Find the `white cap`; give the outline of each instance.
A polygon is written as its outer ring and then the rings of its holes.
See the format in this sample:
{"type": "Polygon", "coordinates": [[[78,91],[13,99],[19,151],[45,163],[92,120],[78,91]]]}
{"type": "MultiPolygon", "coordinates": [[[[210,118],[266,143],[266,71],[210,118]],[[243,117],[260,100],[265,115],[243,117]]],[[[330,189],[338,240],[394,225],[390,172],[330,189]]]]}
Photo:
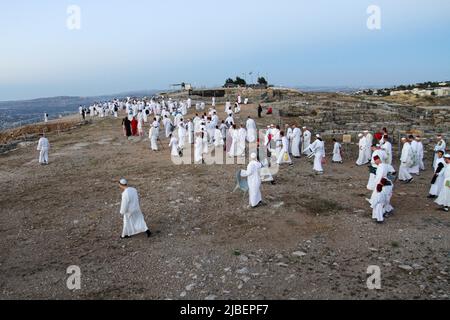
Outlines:
{"type": "Polygon", "coordinates": [[[303,129],[306,129],[308,127],[303,127],[303,129]]]}
{"type": "Polygon", "coordinates": [[[252,153],[250,156],[250,157],[252,160],[256,160],[257,158],[257,154],[256,153],[252,153]]]}
{"type": "Polygon", "coordinates": [[[369,133],[369,131],[367,130],[365,130],[364,133],[369,133]]]}
{"type": "Polygon", "coordinates": [[[358,133],[358,137],[362,137],[363,135],[361,132],[359,135],[358,133]]]}
{"type": "Polygon", "coordinates": [[[128,181],[126,179],[122,178],[119,183],[124,186],[128,185],[128,181]]]}
{"type": "Polygon", "coordinates": [[[445,153],[444,158],[450,159],[450,154],[446,154],[445,153]]]}
{"type": "Polygon", "coordinates": [[[316,134],[317,139],[318,138],[321,138],[321,135],[320,134],[316,134]]]}

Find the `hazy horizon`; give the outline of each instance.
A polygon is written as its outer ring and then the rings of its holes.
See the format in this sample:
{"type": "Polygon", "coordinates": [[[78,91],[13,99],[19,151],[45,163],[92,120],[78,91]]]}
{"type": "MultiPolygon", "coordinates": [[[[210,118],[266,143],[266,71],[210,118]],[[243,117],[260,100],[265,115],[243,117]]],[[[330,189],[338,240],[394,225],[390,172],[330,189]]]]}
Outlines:
{"type": "Polygon", "coordinates": [[[444,0],[399,0],[394,2],[389,0],[331,1],[281,0],[275,3],[267,0],[230,0],[225,4],[203,0],[133,1],[44,0],[37,2],[20,0],[3,4],[0,14],[0,35],[5,45],[0,62],[0,101],[25,100],[46,97],[69,96],[101,96],[110,93],[149,90],[168,90],[173,83],[187,82],[199,87],[222,86],[226,78],[240,76],[255,81],[258,75],[266,77],[271,84],[290,87],[385,87],[429,81],[448,81],[450,77],[450,3],[444,0]],[[367,29],[367,7],[377,5],[381,10],[381,30],[367,29]],[[81,30],[67,29],[68,6],[75,4],[81,9],[81,30]]]}

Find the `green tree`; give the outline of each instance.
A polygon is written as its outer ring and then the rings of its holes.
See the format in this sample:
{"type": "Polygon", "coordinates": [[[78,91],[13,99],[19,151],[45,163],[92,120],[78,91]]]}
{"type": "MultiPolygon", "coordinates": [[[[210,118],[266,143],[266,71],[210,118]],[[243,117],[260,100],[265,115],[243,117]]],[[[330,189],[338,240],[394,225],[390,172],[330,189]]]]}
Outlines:
{"type": "Polygon", "coordinates": [[[239,77],[236,77],[236,81],[235,79],[234,84],[242,86],[245,86],[246,85],[246,81],[243,79],[239,77]]]}
{"type": "Polygon", "coordinates": [[[267,86],[268,84],[267,80],[263,77],[259,77],[258,80],[258,84],[267,86]]]}

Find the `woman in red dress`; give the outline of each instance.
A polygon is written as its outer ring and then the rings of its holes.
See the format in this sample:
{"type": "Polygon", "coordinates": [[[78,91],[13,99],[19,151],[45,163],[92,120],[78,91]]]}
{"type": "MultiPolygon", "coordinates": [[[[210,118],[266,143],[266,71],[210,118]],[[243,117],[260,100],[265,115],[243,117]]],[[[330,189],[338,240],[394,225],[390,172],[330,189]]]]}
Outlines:
{"type": "Polygon", "coordinates": [[[133,117],[133,120],[131,122],[132,134],[133,136],[137,136],[138,134],[138,120],[137,122],[136,117],[133,117]]]}

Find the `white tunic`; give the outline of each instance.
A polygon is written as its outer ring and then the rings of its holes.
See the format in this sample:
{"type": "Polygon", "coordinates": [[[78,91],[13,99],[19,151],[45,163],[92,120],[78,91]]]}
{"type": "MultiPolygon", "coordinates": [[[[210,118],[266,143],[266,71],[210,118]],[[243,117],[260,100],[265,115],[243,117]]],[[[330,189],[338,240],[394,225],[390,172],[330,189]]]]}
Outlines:
{"type": "Polygon", "coordinates": [[[443,158],[438,158],[436,165],[435,175],[437,175],[437,178],[434,184],[432,184],[430,190],[429,194],[435,196],[439,196],[439,195],[442,190],[444,178],[445,168],[446,164],[443,158]],[[438,168],[440,163],[442,163],[443,167],[439,173],[437,173],[438,168]]]}
{"type": "Polygon", "coordinates": [[[295,157],[300,157],[301,155],[300,149],[301,139],[301,130],[298,128],[294,128],[292,132],[292,148],[291,146],[292,155],[295,157]]]}
{"type": "Polygon", "coordinates": [[[399,180],[402,181],[407,181],[411,179],[412,177],[409,171],[410,168],[413,162],[411,154],[411,146],[408,141],[403,146],[402,150],[401,159],[400,158],[401,163],[399,171],[399,180]]]}
{"type": "Polygon", "coordinates": [[[444,172],[444,179],[442,189],[439,195],[437,200],[435,202],[440,205],[447,207],[450,207],[450,164],[446,164],[446,166],[444,172]]]}
{"type": "Polygon", "coordinates": [[[260,172],[262,167],[260,162],[253,160],[249,163],[246,171],[242,170],[240,175],[243,177],[247,177],[248,181],[249,191],[249,200],[250,206],[255,207],[262,201],[262,197],[260,189],[261,185],[261,179],[260,172]]]}
{"type": "Polygon", "coordinates": [[[148,229],[139,205],[139,199],[138,194],[136,189],[129,187],[123,191],[122,195],[122,199],[120,213],[123,217],[123,228],[122,237],[128,236],[132,236],[141,233],[146,232],[148,229]]]}
{"type": "Polygon", "coordinates": [[[311,143],[311,132],[308,130],[306,130],[303,134],[303,152],[306,153],[304,152],[308,153],[308,149],[311,143]]]}
{"type": "Polygon", "coordinates": [[[322,161],[325,156],[325,153],[324,142],[317,139],[309,148],[312,153],[314,153],[315,158],[314,159],[314,166],[313,170],[317,172],[322,173],[323,172],[322,161]]]}
{"type": "Polygon", "coordinates": [[[252,119],[248,119],[246,124],[247,132],[247,140],[249,143],[253,143],[257,141],[257,129],[255,121],[252,119]]]}
{"type": "Polygon", "coordinates": [[[342,162],[341,149],[341,145],[337,142],[335,142],[333,150],[333,157],[332,161],[335,162],[342,162]]]}

